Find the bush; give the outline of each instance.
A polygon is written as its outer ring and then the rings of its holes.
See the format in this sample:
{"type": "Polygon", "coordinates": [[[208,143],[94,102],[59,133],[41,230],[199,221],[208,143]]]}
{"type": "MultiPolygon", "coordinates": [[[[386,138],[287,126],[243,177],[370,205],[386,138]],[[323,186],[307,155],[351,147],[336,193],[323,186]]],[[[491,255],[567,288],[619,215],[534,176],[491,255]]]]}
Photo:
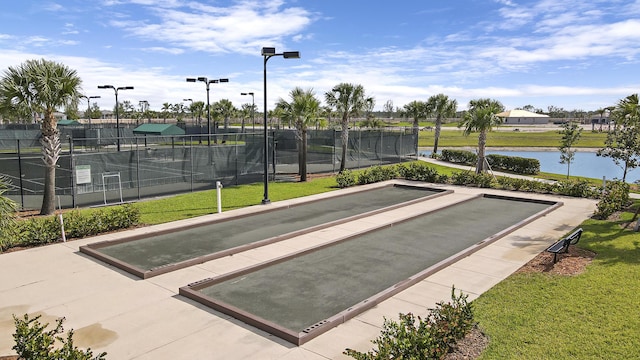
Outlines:
{"type": "Polygon", "coordinates": [[[593,189],[592,185],[586,180],[562,180],[557,182],[554,188],[554,192],[558,194],[563,195],[575,197],[582,197],[586,198],[593,197],[596,193],[593,189]]]}
{"type": "Polygon", "coordinates": [[[343,188],[354,186],[356,183],[356,179],[355,175],[351,170],[347,169],[345,169],[345,170],[336,175],[336,180],[338,187],[343,188]]]}
{"type": "Polygon", "coordinates": [[[398,165],[397,170],[398,174],[405,179],[410,180],[429,182],[433,183],[438,182],[438,174],[437,170],[430,166],[426,163],[421,161],[412,162],[405,164],[398,165]]]}
{"type": "Polygon", "coordinates": [[[12,349],[16,351],[20,359],[57,360],[104,360],[106,355],[106,351],[94,357],[90,348],[84,351],[77,348],[73,343],[73,329],[68,332],[66,339],[58,335],[64,331],[62,324],[65,319],[61,318],[57,320],[57,325],[53,330],[45,331],[49,324],[41,325],[39,321],[40,314],[31,320],[26,313],[22,319],[13,316],[16,329],[13,335],[15,343],[12,349]]]}
{"type": "Polygon", "coordinates": [[[359,185],[363,185],[373,183],[394,179],[398,176],[398,172],[394,166],[373,166],[369,168],[362,171],[358,177],[357,182],[359,185]]]}
{"type": "Polygon", "coordinates": [[[594,212],[594,216],[599,219],[606,219],[615,212],[621,210],[629,204],[629,184],[619,181],[609,181],[606,185],[605,190],[602,194],[599,202],[598,202],[596,211],[594,212]]]}
{"type": "MultiPolygon", "coordinates": [[[[137,225],[140,219],[140,214],[138,208],[127,204],[121,206],[89,212],[72,211],[63,215],[65,227],[65,232],[68,238],[80,238],[99,234],[104,232],[127,228],[137,225]]],[[[60,225],[58,216],[50,216],[46,217],[38,217],[16,222],[4,232],[8,235],[0,245],[0,251],[17,246],[34,246],[57,242],[62,238],[60,225]]]]}
{"type": "Polygon", "coordinates": [[[441,151],[440,160],[441,160],[453,163],[468,164],[475,164],[477,161],[477,155],[470,151],[462,150],[452,150],[446,149],[441,151]]]}
{"type": "Polygon", "coordinates": [[[434,309],[429,309],[429,314],[425,320],[412,314],[399,314],[400,323],[385,319],[381,336],[371,342],[376,345],[376,349],[363,353],[350,349],[345,349],[344,354],[360,360],[397,359],[441,359],[470,331],[473,325],[473,312],[472,305],[467,302],[468,295],[456,295],[453,287],[451,296],[452,302],[447,303],[439,302],[434,309]]]}
{"type": "Polygon", "coordinates": [[[538,159],[517,157],[513,156],[508,156],[496,154],[490,154],[486,156],[488,164],[495,170],[504,170],[518,174],[533,175],[539,173],[540,169],[540,163],[538,159]]]}
{"type": "Polygon", "coordinates": [[[476,174],[475,172],[469,171],[465,171],[463,172],[456,172],[451,176],[451,180],[454,185],[461,185],[465,186],[470,185],[485,188],[489,188],[493,186],[494,182],[493,175],[486,173],[476,174]]]}

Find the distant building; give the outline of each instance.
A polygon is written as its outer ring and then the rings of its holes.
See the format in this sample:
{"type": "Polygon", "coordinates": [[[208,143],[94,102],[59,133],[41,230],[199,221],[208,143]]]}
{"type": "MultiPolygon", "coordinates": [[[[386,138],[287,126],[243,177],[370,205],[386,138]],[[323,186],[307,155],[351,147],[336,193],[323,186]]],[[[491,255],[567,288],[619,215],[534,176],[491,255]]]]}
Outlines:
{"type": "Polygon", "coordinates": [[[549,121],[549,115],[535,113],[524,110],[511,110],[500,113],[495,115],[503,119],[503,124],[523,125],[530,124],[547,124],[549,121]]]}

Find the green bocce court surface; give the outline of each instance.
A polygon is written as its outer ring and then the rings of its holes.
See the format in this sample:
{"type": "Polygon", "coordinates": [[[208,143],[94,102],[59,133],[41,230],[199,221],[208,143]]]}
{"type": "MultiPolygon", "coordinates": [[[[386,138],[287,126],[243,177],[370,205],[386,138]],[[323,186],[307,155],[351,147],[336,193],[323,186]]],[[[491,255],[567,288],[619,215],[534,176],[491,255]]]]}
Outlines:
{"type": "Polygon", "coordinates": [[[371,232],[353,238],[285,261],[202,288],[197,289],[204,298],[225,304],[295,332],[301,332],[359,303],[504,230],[551,207],[554,203],[546,202],[515,201],[502,198],[478,197],[371,232]]]}
{"type": "Polygon", "coordinates": [[[140,269],[149,270],[216,253],[241,246],[295,232],[336,221],[435,195],[444,191],[420,187],[402,186],[394,185],[337,196],[285,208],[279,208],[246,216],[166,233],[129,241],[97,246],[93,250],[140,269]]]}

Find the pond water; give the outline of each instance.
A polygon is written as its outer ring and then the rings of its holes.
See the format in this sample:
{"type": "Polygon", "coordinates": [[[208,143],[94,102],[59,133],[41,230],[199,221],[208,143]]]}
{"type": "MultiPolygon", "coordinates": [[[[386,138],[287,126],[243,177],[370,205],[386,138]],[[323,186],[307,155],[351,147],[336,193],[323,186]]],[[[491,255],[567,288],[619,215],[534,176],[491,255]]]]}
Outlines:
{"type": "MultiPolygon", "coordinates": [[[[623,169],[615,164],[611,158],[601,157],[597,156],[595,152],[576,152],[570,168],[570,175],[588,177],[601,179],[604,175],[608,179],[616,178],[621,179],[623,174],[623,169]]],[[[509,156],[515,156],[527,158],[534,158],[540,160],[540,170],[544,172],[567,175],[567,164],[560,164],[560,151],[513,151],[509,150],[493,151],[488,150],[486,154],[497,154],[509,156]]],[[[640,179],[640,169],[633,169],[628,172],[626,181],[630,183],[640,179]]],[[[425,151],[420,153],[425,156],[429,156],[431,151],[425,151]]]]}

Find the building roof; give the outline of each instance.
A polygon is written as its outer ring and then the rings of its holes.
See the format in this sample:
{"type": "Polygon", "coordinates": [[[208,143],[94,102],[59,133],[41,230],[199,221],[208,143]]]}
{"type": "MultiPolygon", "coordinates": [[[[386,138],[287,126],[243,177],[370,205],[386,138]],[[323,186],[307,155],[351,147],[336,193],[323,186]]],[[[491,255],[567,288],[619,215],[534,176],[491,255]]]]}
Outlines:
{"type": "Polygon", "coordinates": [[[163,135],[184,135],[185,131],[181,128],[175,125],[169,124],[159,124],[147,123],[136,127],[133,131],[134,134],[140,134],[163,135]]]}
{"type": "Polygon", "coordinates": [[[515,110],[511,110],[499,113],[495,116],[507,118],[524,118],[543,117],[548,118],[549,116],[544,114],[540,114],[524,110],[517,109],[515,110]]]}

